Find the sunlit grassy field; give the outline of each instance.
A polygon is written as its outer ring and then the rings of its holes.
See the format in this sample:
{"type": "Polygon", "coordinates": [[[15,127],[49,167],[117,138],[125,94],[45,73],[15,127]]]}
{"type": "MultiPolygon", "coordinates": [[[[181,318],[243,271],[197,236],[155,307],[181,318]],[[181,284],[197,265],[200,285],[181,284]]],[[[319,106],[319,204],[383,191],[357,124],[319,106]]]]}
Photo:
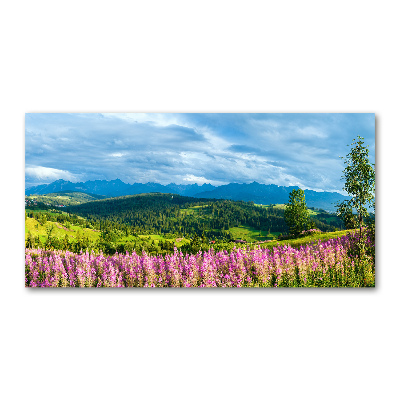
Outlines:
{"type": "Polygon", "coordinates": [[[28,236],[28,232],[36,236],[40,235],[39,236],[42,241],[45,241],[48,235],[48,230],[53,226],[52,235],[58,238],[64,238],[66,234],[70,238],[76,238],[78,234],[82,236],[84,235],[93,241],[99,239],[101,233],[91,229],[87,228],[83,228],[79,226],[72,225],[68,228],[60,223],[49,221],[42,225],[36,219],[27,217],[25,223],[25,241],[28,236]]]}
{"type": "Polygon", "coordinates": [[[261,241],[275,239],[281,233],[277,232],[270,232],[269,234],[267,230],[258,230],[254,228],[246,226],[241,226],[237,227],[231,227],[229,230],[235,239],[240,239],[249,242],[261,241]]]}
{"type": "Polygon", "coordinates": [[[312,236],[308,236],[301,238],[285,240],[274,240],[270,242],[262,244],[261,246],[270,248],[281,245],[281,246],[288,245],[294,247],[307,244],[310,244],[314,242],[318,242],[319,240],[324,241],[346,235],[353,230],[341,230],[343,231],[328,232],[317,234],[312,236]]]}

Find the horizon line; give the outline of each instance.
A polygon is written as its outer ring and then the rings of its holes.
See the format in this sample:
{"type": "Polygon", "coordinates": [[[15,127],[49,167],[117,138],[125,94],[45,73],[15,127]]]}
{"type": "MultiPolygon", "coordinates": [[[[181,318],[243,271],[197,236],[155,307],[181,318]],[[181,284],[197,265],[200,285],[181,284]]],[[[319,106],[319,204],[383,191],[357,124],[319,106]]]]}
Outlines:
{"type": "Polygon", "coordinates": [[[83,181],[79,181],[75,182],[66,180],[60,178],[56,180],[49,183],[36,184],[32,184],[28,186],[25,181],[25,190],[36,187],[46,185],[50,185],[56,182],[60,181],[75,184],[85,184],[88,182],[97,182],[95,181],[104,182],[108,182],[119,181],[127,185],[134,186],[132,185],[139,184],[143,185],[150,184],[155,184],[160,185],[165,187],[170,185],[183,186],[195,185],[200,187],[206,185],[210,185],[216,188],[223,186],[227,186],[231,184],[245,185],[256,184],[268,186],[287,187],[294,187],[299,188],[303,190],[308,190],[316,192],[320,192],[337,193],[346,196],[343,191],[335,190],[327,190],[317,189],[303,188],[298,185],[279,185],[271,183],[261,183],[254,181],[249,183],[243,182],[231,182],[219,185],[215,185],[206,182],[202,184],[198,184],[197,182],[191,183],[177,183],[171,182],[167,184],[163,184],[158,182],[153,182],[149,181],[145,183],[140,182],[128,183],[124,182],[119,178],[109,180],[105,179],[100,179],[83,181]]]}

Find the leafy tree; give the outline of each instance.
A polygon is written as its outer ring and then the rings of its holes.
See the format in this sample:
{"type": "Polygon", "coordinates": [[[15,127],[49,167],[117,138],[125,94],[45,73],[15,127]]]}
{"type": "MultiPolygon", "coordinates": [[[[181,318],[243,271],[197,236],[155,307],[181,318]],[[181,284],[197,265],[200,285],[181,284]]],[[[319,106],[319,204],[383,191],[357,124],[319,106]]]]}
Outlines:
{"type": "Polygon", "coordinates": [[[344,162],[345,166],[342,179],[346,181],[343,189],[351,196],[351,199],[337,204],[338,215],[342,214],[344,216],[349,215],[349,210],[356,210],[358,217],[358,224],[360,231],[360,239],[362,235],[361,229],[363,225],[364,218],[368,217],[367,205],[375,207],[375,175],[374,164],[371,164],[368,157],[369,153],[368,146],[364,146],[364,138],[358,136],[358,140],[354,139],[352,143],[352,147],[350,152],[346,157],[344,162]]]}
{"type": "Polygon", "coordinates": [[[40,219],[39,221],[41,225],[45,225],[47,221],[47,219],[46,215],[40,215],[40,219]]]}
{"type": "Polygon", "coordinates": [[[33,236],[32,235],[30,231],[28,231],[28,237],[27,235],[26,245],[24,245],[28,248],[34,248],[35,245],[35,241],[33,236]]]}
{"type": "Polygon", "coordinates": [[[348,203],[344,202],[343,202],[337,205],[337,215],[343,220],[346,229],[355,229],[357,226],[357,219],[355,215],[353,212],[352,208],[348,203]]]}
{"type": "Polygon", "coordinates": [[[70,241],[68,237],[67,233],[66,233],[63,240],[62,247],[63,250],[69,250],[70,248],[70,241]]]}
{"type": "Polygon", "coordinates": [[[285,219],[287,226],[288,224],[290,234],[297,236],[304,230],[309,229],[311,224],[309,212],[306,205],[304,190],[300,189],[293,189],[289,196],[289,202],[286,206],[284,214],[285,219]]]}

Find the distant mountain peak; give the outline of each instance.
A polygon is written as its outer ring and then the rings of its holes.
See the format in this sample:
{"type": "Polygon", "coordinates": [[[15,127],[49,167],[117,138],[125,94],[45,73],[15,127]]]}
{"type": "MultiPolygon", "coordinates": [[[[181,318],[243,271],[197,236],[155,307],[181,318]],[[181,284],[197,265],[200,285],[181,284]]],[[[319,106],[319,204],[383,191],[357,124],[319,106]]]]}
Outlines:
{"type": "MultiPolygon", "coordinates": [[[[217,187],[209,183],[203,183],[201,186],[196,183],[190,184],[179,184],[172,183],[165,185],[153,182],[128,184],[118,178],[111,181],[99,180],[73,183],[62,179],[57,180],[47,185],[41,185],[25,189],[25,195],[36,194],[45,194],[57,192],[65,190],[78,191],[96,195],[100,195],[110,197],[159,192],[192,197],[250,201],[259,204],[280,204],[288,202],[288,195],[293,188],[298,189],[298,186],[280,186],[273,184],[261,184],[255,181],[251,183],[231,183],[217,187]]],[[[335,211],[335,203],[348,198],[336,192],[318,192],[310,190],[305,191],[307,206],[324,209],[331,212],[335,211]]]]}

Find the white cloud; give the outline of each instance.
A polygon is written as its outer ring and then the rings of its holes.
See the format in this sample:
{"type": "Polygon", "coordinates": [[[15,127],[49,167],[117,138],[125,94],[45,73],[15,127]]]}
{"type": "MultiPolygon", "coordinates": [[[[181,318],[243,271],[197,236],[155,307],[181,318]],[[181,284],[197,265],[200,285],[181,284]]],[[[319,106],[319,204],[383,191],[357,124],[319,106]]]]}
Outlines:
{"type": "Polygon", "coordinates": [[[32,178],[36,180],[45,181],[52,181],[60,179],[63,179],[76,182],[78,180],[76,176],[68,171],[51,168],[40,166],[29,166],[25,168],[25,172],[26,176],[32,178]]]}
{"type": "Polygon", "coordinates": [[[164,127],[172,125],[178,125],[186,127],[190,127],[189,125],[185,125],[181,119],[178,114],[160,113],[103,113],[102,115],[107,118],[115,118],[134,123],[150,123],[156,126],[160,127],[164,127]]]}
{"type": "Polygon", "coordinates": [[[343,115],[339,118],[336,114],[207,114],[141,113],[115,114],[28,114],[26,118],[26,184],[48,183],[57,179],[75,180],[112,179],[119,177],[127,182],[192,183],[210,183],[216,185],[232,182],[242,183],[247,182],[273,183],[283,185],[297,185],[301,187],[326,190],[338,190],[344,185],[340,181],[343,164],[339,158],[348,152],[346,144],[350,143],[355,128],[362,128],[360,134],[369,138],[372,160],[374,156],[374,116],[366,128],[363,115],[343,115]]]}
{"type": "Polygon", "coordinates": [[[326,138],[329,136],[318,127],[309,126],[302,128],[298,128],[298,133],[299,133],[303,136],[309,138],[315,137],[320,138],[326,138]]]}

